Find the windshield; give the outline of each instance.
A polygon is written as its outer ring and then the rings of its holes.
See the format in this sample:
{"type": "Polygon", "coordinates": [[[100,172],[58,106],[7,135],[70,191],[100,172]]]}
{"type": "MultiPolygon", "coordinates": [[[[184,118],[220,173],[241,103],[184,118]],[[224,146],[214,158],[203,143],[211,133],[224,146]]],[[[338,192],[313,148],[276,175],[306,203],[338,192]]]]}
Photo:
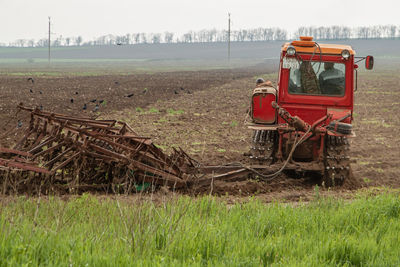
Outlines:
{"type": "Polygon", "coordinates": [[[343,96],[345,91],[345,66],[343,63],[339,63],[315,61],[304,61],[299,64],[292,64],[290,69],[289,84],[289,93],[294,94],[318,95],[343,96]]]}

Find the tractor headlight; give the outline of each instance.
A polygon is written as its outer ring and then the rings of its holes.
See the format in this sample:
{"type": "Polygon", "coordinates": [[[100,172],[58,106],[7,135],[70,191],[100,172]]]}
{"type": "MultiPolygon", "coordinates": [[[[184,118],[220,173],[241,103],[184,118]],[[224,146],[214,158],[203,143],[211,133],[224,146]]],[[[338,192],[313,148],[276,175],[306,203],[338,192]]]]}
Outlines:
{"type": "Polygon", "coordinates": [[[290,45],[287,49],[287,51],[286,51],[288,56],[294,56],[296,54],[296,50],[295,47],[291,46],[290,45]]]}
{"type": "Polygon", "coordinates": [[[350,54],[349,50],[346,49],[342,51],[341,54],[342,57],[347,60],[350,56],[350,54]]]}

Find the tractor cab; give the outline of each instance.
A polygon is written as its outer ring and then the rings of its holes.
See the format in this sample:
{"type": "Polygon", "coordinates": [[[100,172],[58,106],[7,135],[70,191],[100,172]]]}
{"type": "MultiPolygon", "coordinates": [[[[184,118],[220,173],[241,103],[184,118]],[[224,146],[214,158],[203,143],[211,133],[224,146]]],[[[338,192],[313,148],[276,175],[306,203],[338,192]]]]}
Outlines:
{"type": "MultiPolygon", "coordinates": [[[[279,90],[278,103],[289,111],[299,114],[308,123],[312,123],[327,113],[327,109],[336,109],[352,114],[353,109],[354,75],[354,61],[355,51],[349,45],[341,45],[319,44],[313,41],[311,37],[301,37],[300,41],[294,41],[290,43],[286,43],[282,48],[280,62],[280,72],[278,86],[279,90]]],[[[350,116],[347,121],[352,121],[350,116]]]]}
{"type": "Polygon", "coordinates": [[[373,56],[357,57],[353,48],[349,45],[329,44],[320,44],[314,41],[312,37],[300,37],[300,39],[284,44],[281,49],[279,75],[276,89],[267,83],[257,85],[253,92],[251,103],[251,112],[252,122],[248,127],[253,130],[253,136],[250,157],[256,160],[258,164],[285,163],[285,167],[289,162],[298,169],[321,171],[327,184],[342,183],[349,174],[348,139],[355,136],[352,129],[354,94],[357,84],[357,62],[365,59],[365,67],[369,70],[373,68],[373,56]]]}
{"type": "Polygon", "coordinates": [[[252,105],[252,118],[254,123],[269,124],[284,123],[284,119],[271,115],[275,111],[271,107],[271,103],[275,101],[289,112],[301,117],[306,122],[311,124],[323,116],[330,112],[333,120],[344,114],[351,114],[345,122],[351,122],[352,118],[354,98],[354,94],[356,83],[356,73],[358,66],[355,62],[355,59],[366,59],[366,69],[372,69],[373,65],[373,56],[356,58],[355,53],[352,47],[348,45],[328,44],[320,44],[314,41],[312,37],[300,37],[300,39],[282,45],[280,60],[279,76],[276,90],[264,90],[264,93],[257,87],[253,94],[252,105]],[[267,91],[273,94],[264,99],[259,96],[266,96],[267,91]],[[271,120],[272,117],[277,120],[271,120]]]}

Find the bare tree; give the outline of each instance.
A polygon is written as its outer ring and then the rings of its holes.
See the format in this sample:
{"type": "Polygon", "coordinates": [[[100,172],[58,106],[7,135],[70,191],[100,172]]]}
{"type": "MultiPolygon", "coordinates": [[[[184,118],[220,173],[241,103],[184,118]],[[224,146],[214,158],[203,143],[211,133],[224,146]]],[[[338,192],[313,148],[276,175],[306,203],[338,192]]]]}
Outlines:
{"type": "Polygon", "coordinates": [[[164,35],[164,42],[167,43],[172,43],[173,41],[174,33],[170,32],[165,32],[164,35]]]}
{"type": "Polygon", "coordinates": [[[157,44],[161,42],[161,34],[159,33],[154,33],[150,34],[151,43],[156,44],[157,44]]]}
{"type": "Polygon", "coordinates": [[[26,44],[30,47],[34,47],[35,43],[35,40],[34,39],[30,39],[29,41],[28,39],[28,44],[26,44]]]}
{"type": "Polygon", "coordinates": [[[393,39],[396,37],[397,27],[394,25],[389,25],[389,37],[393,39]]]}
{"type": "Polygon", "coordinates": [[[25,45],[26,42],[27,44],[27,40],[23,39],[18,39],[17,41],[16,39],[15,46],[24,47],[25,45]]]}
{"type": "Polygon", "coordinates": [[[79,45],[81,44],[83,40],[81,36],[79,36],[75,38],[75,42],[77,46],[81,46],[79,45]]]}
{"type": "Polygon", "coordinates": [[[189,33],[185,33],[183,36],[182,41],[185,43],[191,43],[192,41],[192,35],[189,31],[189,33]]]}
{"type": "Polygon", "coordinates": [[[48,45],[48,40],[47,38],[43,38],[39,40],[38,40],[36,44],[36,46],[41,47],[49,46],[48,45]]]}
{"type": "Polygon", "coordinates": [[[133,35],[132,33],[132,37],[134,41],[134,43],[138,44],[139,42],[140,44],[140,33],[134,33],[133,35]]]}
{"type": "Polygon", "coordinates": [[[131,36],[129,33],[125,35],[124,40],[125,44],[129,44],[127,45],[131,44],[131,36]]]}
{"type": "Polygon", "coordinates": [[[140,37],[141,43],[146,44],[147,42],[147,34],[145,33],[140,33],[140,37]]]}

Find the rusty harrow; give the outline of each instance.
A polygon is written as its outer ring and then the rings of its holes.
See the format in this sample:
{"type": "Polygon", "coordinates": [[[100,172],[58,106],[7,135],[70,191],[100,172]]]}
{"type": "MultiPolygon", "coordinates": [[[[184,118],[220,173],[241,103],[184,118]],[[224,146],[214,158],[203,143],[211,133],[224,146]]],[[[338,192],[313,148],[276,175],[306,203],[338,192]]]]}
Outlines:
{"type": "Polygon", "coordinates": [[[30,112],[30,123],[22,139],[12,148],[0,148],[0,184],[4,192],[58,191],[73,192],[89,190],[114,191],[128,193],[133,192],[141,185],[145,183],[153,185],[165,185],[171,188],[184,188],[193,176],[187,171],[195,166],[195,162],[182,150],[175,149],[172,155],[168,156],[153,144],[150,138],[138,135],[127,123],[114,120],[95,120],[88,118],[73,117],[29,108],[19,105],[19,109],[30,112]]]}

